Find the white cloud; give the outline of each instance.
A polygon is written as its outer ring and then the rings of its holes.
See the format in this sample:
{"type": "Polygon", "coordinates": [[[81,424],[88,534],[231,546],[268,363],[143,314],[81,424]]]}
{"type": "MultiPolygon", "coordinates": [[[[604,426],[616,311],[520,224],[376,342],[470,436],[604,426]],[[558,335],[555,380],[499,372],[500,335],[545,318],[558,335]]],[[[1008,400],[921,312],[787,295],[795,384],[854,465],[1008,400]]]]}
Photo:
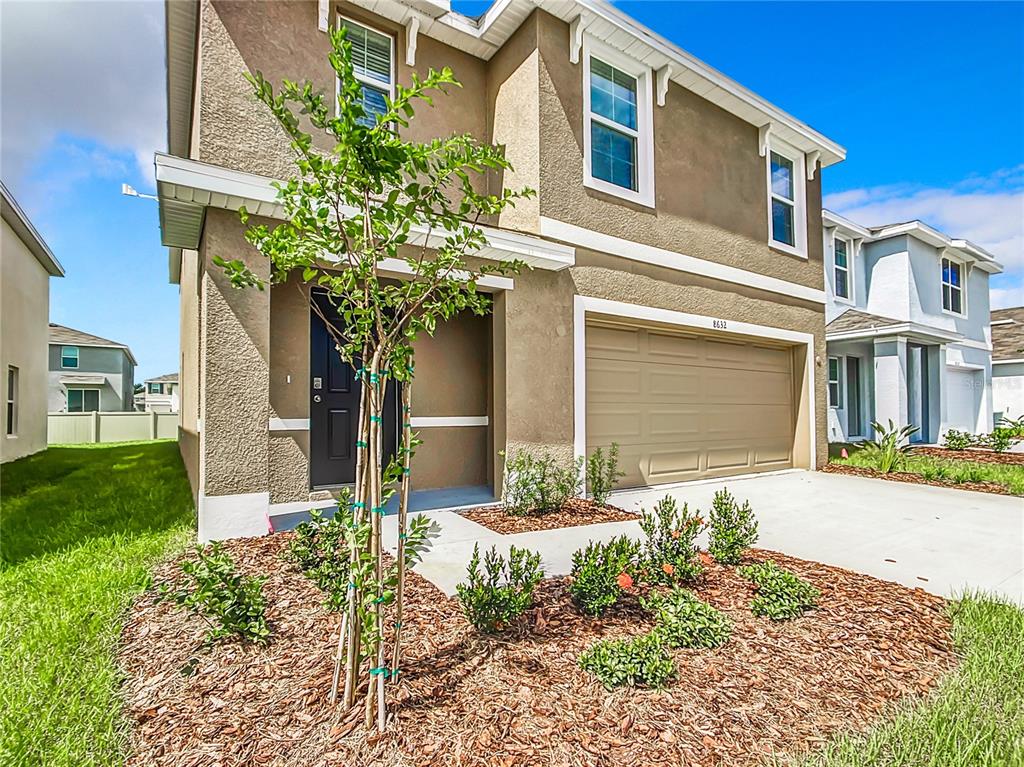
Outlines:
{"type": "Polygon", "coordinates": [[[865,226],[875,226],[918,219],[957,239],[967,239],[992,252],[1004,267],[1005,272],[992,280],[992,306],[1021,305],[1024,301],[1024,165],[997,171],[986,176],[971,176],[947,188],[926,187],[902,184],[848,190],[826,195],[824,206],[865,226]]]}
{"type": "Polygon", "coordinates": [[[0,74],[2,150],[1,161],[5,180],[15,185],[59,136],[87,137],[112,150],[130,150],[147,179],[152,175],[152,153],[165,145],[165,112],[163,6],[158,0],[133,0],[126,2],[60,2],[52,0],[3,0],[0,4],[0,74]]]}

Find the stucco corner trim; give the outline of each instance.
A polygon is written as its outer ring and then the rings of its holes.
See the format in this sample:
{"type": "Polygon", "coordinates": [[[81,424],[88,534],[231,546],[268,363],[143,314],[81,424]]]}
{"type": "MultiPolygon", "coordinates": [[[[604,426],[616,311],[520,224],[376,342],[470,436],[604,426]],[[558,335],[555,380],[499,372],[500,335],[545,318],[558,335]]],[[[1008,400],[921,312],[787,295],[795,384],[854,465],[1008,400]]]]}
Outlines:
{"type": "Polygon", "coordinates": [[[198,501],[198,538],[201,543],[232,538],[262,536],[270,532],[269,515],[270,496],[268,492],[251,493],[215,496],[200,495],[198,501]]]}
{"type": "Polygon", "coordinates": [[[269,431],[308,431],[310,427],[310,419],[293,419],[271,418],[268,425],[269,431]]]}
{"type": "Polygon", "coordinates": [[[489,417],[485,415],[483,416],[465,416],[443,417],[411,417],[410,422],[413,428],[469,427],[477,427],[489,425],[489,417]]]}

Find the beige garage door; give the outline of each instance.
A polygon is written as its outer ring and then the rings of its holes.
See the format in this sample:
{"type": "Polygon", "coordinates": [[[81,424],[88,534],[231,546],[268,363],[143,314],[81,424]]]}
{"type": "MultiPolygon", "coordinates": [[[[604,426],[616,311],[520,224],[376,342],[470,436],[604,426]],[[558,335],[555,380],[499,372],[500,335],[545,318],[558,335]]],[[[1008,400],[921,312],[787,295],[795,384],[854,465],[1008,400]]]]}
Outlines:
{"type": "Polygon", "coordinates": [[[792,466],[794,426],[793,354],[790,348],[734,339],[588,321],[586,332],[586,452],[618,442],[620,448],[621,488],[788,468],[792,466]]]}

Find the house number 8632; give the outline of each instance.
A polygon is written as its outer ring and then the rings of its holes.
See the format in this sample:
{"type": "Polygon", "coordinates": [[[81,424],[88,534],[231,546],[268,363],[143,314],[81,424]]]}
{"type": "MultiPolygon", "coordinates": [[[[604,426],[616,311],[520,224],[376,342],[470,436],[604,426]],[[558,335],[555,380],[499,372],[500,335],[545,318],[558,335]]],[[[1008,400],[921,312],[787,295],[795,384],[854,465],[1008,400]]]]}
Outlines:
{"type": "Polygon", "coordinates": [[[727,321],[719,319],[715,319],[713,322],[713,329],[727,329],[727,321]]]}

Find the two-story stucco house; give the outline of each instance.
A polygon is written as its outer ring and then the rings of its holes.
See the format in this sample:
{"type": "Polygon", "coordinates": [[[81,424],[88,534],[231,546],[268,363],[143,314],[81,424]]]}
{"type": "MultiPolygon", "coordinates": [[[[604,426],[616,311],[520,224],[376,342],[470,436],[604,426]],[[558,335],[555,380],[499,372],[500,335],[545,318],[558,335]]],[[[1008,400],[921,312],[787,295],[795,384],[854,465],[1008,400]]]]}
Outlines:
{"type": "Polygon", "coordinates": [[[47,444],[47,364],[46,349],[50,303],[49,284],[50,277],[62,277],[65,272],[46,243],[5,186],[0,182],[0,212],[2,216],[2,239],[0,243],[0,304],[3,313],[0,325],[0,399],[3,403],[4,432],[0,446],[0,464],[44,450],[47,444]]]}
{"type": "Polygon", "coordinates": [[[50,412],[109,412],[134,410],[134,370],[137,362],[129,347],[124,344],[50,322],[49,329],[49,371],[48,408],[50,412]]]}
{"type": "Polygon", "coordinates": [[[144,380],[141,391],[134,395],[136,409],[144,412],[177,413],[179,408],[179,381],[177,372],[144,380]]]}
{"type": "Polygon", "coordinates": [[[993,350],[992,367],[993,410],[995,419],[1024,419],[1024,307],[1020,306],[991,311],[991,333],[993,350]]]}
{"type": "Polygon", "coordinates": [[[992,429],[992,355],[989,300],[989,276],[1002,270],[991,254],[966,240],[955,240],[919,221],[866,228],[827,210],[823,212],[824,248],[827,260],[828,436],[830,441],[849,441],[872,436],[871,421],[919,427],[911,440],[936,443],[949,428],[976,433],[992,429]]]}
{"type": "Polygon", "coordinates": [[[297,280],[262,291],[234,291],[212,258],[242,259],[265,277],[269,266],[245,241],[236,210],[241,206],[270,225],[279,214],[272,182],[293,174],[289,147],[271,116],[254,101],[244,73],[260,70],[272,81],[310,78],[326,92],[334,92],[326,29],[346,25],[369,103],[428,68],[451,67],[464,86],[420,111],[406,135],[421,140],[463,131],[503,147],[516,170],[499,178],[478,178],[481,189],[533,187],[539,194],[487,224],[483,258],[520,258],[533,267],[515,278],[486,280],[495,302],[491,317],[461,316],[418,342],[414,425],[423,441],[413,461],[414,497],[450,504],[501,495],[502,451],[546,449],[566,458],[617,442],[628,487],[815,466],[826,460],[825,304],[821,211],[821,171],[844,158],[844,148],[600,0],[505,0],[477,19],[455,13],[441,0],[246,3],[203,0],[167,3],[169,152],[155,157],[162,234],[181,295],[181,448],[196,494],[202,539],[266,533],[269,518],[308,507],[319,491],[353,482],[355,381],[331,351],[324,329],[297,280]]]}

